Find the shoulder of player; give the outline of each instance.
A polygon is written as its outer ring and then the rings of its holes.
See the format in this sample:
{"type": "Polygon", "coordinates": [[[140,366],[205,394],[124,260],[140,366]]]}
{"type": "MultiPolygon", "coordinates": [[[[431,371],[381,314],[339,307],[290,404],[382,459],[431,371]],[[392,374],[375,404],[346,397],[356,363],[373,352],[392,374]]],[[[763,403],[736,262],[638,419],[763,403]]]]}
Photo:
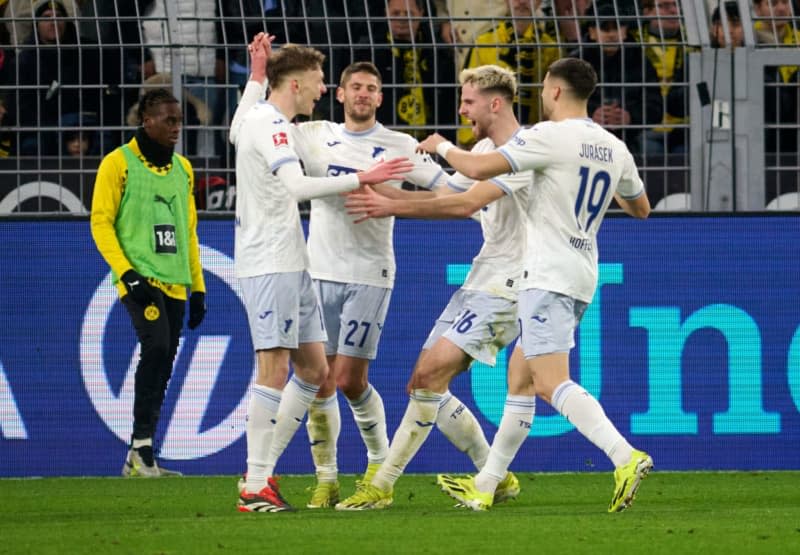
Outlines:
{"type": "Polygon", "coordinates": [[[187,158],[181,154],[175,153],[179,161],[184,169],[188,172],[189,172],[193,171],[193,167],[191,161],[187,158]]]}

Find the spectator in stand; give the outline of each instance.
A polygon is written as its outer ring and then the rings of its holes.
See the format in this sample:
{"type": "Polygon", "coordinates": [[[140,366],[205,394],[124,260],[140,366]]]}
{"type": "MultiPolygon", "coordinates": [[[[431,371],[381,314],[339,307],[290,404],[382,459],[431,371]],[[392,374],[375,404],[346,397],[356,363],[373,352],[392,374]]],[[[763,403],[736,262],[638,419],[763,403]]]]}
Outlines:
{"type": "MultiPolygon", "coordinates": [[[[553,39],[535,19],[534,11],[541,4],[541,0],[506,0],[510,19],[502,22],[495,28],[477,37],[475,46],[470,52],[466,68],[471,69],[486,65],[497,65],[515,73],[518,84],[517,96],[514,101],[517,119],[524,126],[534,124],[541,120],[540,105],[541,83],[549,65],[560,57],[560,52],[553,39]]],[[[471,146],[475,141],[470,121],[461,116],[462,127],[458,131],[458,142],[462,145],[471,146]]]]}
{"type": "MultiPolygon", "coordinates": [[[[138,90],[142,83],[155,73],[155,66],[151,51],[144,43],[141,26],[137,18],[142,16],[150,7],[155,0],[135,0],[123,2],[95,2],[98,17],[115,18],[110,21],[104,21],[99,25],[100,43],[105,46],[108,58],[117,68],[123,86],[108,90],[103,99],[104,111],[108,116],[107,120],[115,126],[123,125],[125,115],[138,100],[139,95],[138,90]]],[[[117,145],[126,142],[130,134],[128,129],[114,134],[110,144],[117,145]]]]}
{"type": "Polygon", "coordinates": [[[555,20],[548,27],[548,31],[555,39],[565,54],[570,51],[579,46],[581,39],[581,25],[582,17],[586,11],[591,2],[590,0],[553,0],[553,15],[555,15],[555,20]]]}
{"type": "Polygon", "coordinates": [[[688,86],[688,56],[682,44],[683,30],[678,0],[640,0],[640,7],[643,18],[639,28],[634,30],[631,35],[644,46],[647,62],[655,72],[646,70],[644,74],[652,79],[650,87],[659,89],[662,99],[660,125],[644,130],[642,153],[646,156],[686,152],[688,130],[685,126],[688,122],[687,90],[688,86]]]}
{"type": "Polygon", "coordinates": [[[433,0],[436,12],[436,17],[440,18],[440,35],[445,43],[461,45],[456,48],[455,57],[455,75],[465,66],[471,48],[474,44],[478,36],[492,29],[500,20],[505,19],[508,15],[506,0],[482,0],[478,3],[474,0],[433,0]]]}
{"type": "MultiPolygon", "coordinates": [[[[780,153],[792,155],[795,160],[785,160],[792,165],[797,165],[798,141],[798,133],[800,129],[800,112],[798,108],[800,101],[800,71],[798,66],[767,66],[765,70],[765,122],[768,126],[765,130],[765,150],[769,153],[780,153]],[[771,127],[777,124],[785,126],[779,129],[771,127]]],[[[753,0],[756,37],[758,43],[767,46],[786,46],[796,48],[800,43],[800,32],[797,28],[797,20],[792,18],[793,8],[789,0],[753,0]]]]}
{"type": "MultiPolygon", "coordinates": [[[[219,43],[216,24],[217,0],[175,1],[178,23],[176,32],[169,35],[166,22],[166,3],[161,1],[154,2],[150,8],[144,15],[142,26],[146,44],[150,47],[155,63],[155,71],[159,73],[171,73],[171,49],[166,46],[173,44],[185,45],[179,49],[180,69],[184,84],[197,97],[213,110],[216,105],[218,93],[216,76],[225,72],[217,60],[214,45],[219,43]]],[[[196,130],[188,129],[184,150],[187,154],[210,157],[216,154],[212,131],[208,129],[196,130]]],[[[216,121],[212,115],[211,122],[216,121]]]]}
{"type": "Polygon", "coordinates": [[[800,32],[797,28],[797,18],[800,14],[794,12],[791,0],[753,0],[753,8],[755,23],[756,39],[759,44],[782,45],[799,45],[800,32]]]}
{"type": "Polygon", "coordinates": [[[643,63],[642,45],[629,38],[628,27],[633,21],[629,18],[635,14],[612,0],[597,0],[587,9],[585,23],[586,32],[584,45],[570,53],[570,57],[581,58],[591,64],[600,77],[598,84],[588,101],[588,113],[593,120],[624,141],[630,150],[635,153],[641,150],[641,124],[646,123],[659,123],[661,116],[661,97],[657,90],[650,88],[650,94],[642,87],[642,83],[653,78],[644,76],[646,71],[654,71],[652,67],[643,63]]]}
{"type": "MultiPolygon", "coordinates": [[[[56,155],[62,152],[63,141],[60,131],[39,130],[47,127],[68,129],[101,125],[101,98],[107,88],[101,81],[101,65],[103,58],[97,45],[79,39],[74,19],[70,18],[62,1],[38,1],[34,6],[33,16],[36,23],[30,36],[25,41],[18,58],[20,92],[15,110],[19,125],[29,129],[20,134],[19,153],[25,155],[56,155]]],[[[106,80],[110,77],[103,67],[102,75],[106,80]]],[[[100,141],[94,136],[92,143],[99,146],[100,141]]]]}
{"type": "MultiPolygon", "coordinates": [[[[734,1],[727,1],[723,4],[732,47],[740,47],[744,46],[744,36],[743,27],[737,3],[734,1]]],[[[710,31],[710,42],[712,47],[717,48],[723,48],[727,46],[720,10],[718,6],[712,11],[710,31]]]]}
{"type": "MultiPolygon", "coordinates": [[[[409,133],[419,139],[429,135],[432,129],[451,124],[456,120],[455,66],[449,48],[430,46],[433,42],[432,24],[425,19],[424,0],[388,0],[386,7],[386,16],[388,20],[386,43],[368,47],[369,36],[362,39],[362,49],[354,53],[358,61],[372,61],[387,79],[383,85],[383,99],[376,118],[389,128],[408,127],[409,133]]],[[[443,130],[443,134],[454,139],[454,133],[443,130]]],[[[372,40],[377,41],[379,35],[375,34],[372,40]]]]}

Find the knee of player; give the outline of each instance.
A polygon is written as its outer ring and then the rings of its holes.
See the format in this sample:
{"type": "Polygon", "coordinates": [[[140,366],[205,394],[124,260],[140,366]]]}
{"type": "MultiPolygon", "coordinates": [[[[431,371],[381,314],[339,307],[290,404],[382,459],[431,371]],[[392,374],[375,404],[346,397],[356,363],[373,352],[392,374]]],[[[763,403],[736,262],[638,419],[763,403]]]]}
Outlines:
{"type": "Polygon", "coordinates": [[[356,399],[360,397],[368,387],[368,381],[366,376],[342,375],[341,374],[336,376],[336,384],[338,389],[349,399],[356,399]]]}
{"type": "Polygon", "coordinates": [[[447,369],[443,367],[434,365],[422,364],[415,369],[413,381],[413,387],[416,389],[428,389],[436,391],[447,386],[452,378],[451,372],[447,369]]]}

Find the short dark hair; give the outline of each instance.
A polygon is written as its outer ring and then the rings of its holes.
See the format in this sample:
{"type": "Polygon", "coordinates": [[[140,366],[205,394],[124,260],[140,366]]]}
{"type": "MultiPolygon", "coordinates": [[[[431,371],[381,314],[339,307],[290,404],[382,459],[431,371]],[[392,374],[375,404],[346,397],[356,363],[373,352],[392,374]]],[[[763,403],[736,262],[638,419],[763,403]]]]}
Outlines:
{"type": "Polygon", "coordinates": [[[147,91],[140,99],[138,106],[138,114],[140,123],[144,121],[145,114],[151,113],[155,106],[166,103],[179,103],[178,99],[174,96],[170,90],[163,88],[156,88],[147,91]]]}
{"type": "Polygon", "coordinates": [[[550,76],[564,80],[572,91],[574,96],[582,100],[588,99],[592,94],[596,86],[598,78],[596,73],[592,65],[585,61],[577,58],[566,57],[553,62],[548,69],[550,76]]]}
{"type": "Polygon", "coordinates": [[[314,48],[287,43],[270,57],[267,69],[269,84],[272,89],[279,87],[288,74],[298,71],[303,71],[314,70],[322,67],[325,60],[325,55],[314,48]]]}
{"type": "Polygon", "coordinates": [[[339,87],[344,87],[355,72],[356,73],[366,73],[374,76],[377,78],[379,85],[382,85],[382,77],[379,70],[372,62],[366,61],[359,61],[349,65],[342,71],[339,82],[339,87]]]}
{"type": "MultiPolygon", "coordinates": [[[[732,1],[726,1],[724,4],[724,9],[727,16],[728,21],[741,21],[738,4],[732,1]]],[[[721,18],[720,9],[718,5],[714,10],[711,17],[711,22],[716,24],[721,22],[721,18]]]]}

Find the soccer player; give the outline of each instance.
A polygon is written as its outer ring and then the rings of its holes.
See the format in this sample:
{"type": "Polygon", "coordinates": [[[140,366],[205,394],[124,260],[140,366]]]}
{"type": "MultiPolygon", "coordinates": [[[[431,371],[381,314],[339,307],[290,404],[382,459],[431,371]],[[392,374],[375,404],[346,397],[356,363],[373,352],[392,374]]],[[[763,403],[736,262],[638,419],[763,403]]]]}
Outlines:
{"type": "MultiPolygon", "coordinates": [[[[385,458],[389,448],[384,407],[379,393],[368,382],[368,364],[375,356],[394,281],[395,265],[392,241],[393,220],[381,220],[355,225],[344,209],[342,196],[333,195],[311,200],[311,219],[308,242],[312,278],[322,301],[324,322],[329,335],[326,351],[331,371],[309,410],[307,426],[318,482],[306,507],[317,508],[334,506],[339,500],[337,445],[341,419],[336,394],[337,385],[345,394],[367,449],[367,470],[359,484],[367,483],[385,458]]],[[[417,141],[406,134],[388,130],[376,121],[376,111],[382,100],[380,72],[370,62],[356,62],[343,71],[336,97],[344,104],[345,124],[323,121],[303,123],[293,128],[296,148],[309,176],[348,173],[383,156],[407,155],[414,165],[405,180],[427,189],[444,187],[448,176],[428,156],[416,154],[417,141]]],[[[471,431],[480,429],[473,415],[451,394],[447,399],[454,408],[463,407],[456,417],[444,419],[437,423],[441,431],[462,450],[482,463],[489,446],[480,433],[484,450],[472,448],[471,431]],[[463,440],[465,427],[471,434],[463,440]]],[[[264,75],[258,72],[264,62],[253,59],[253,80],[260,85],[245,90],[239,107],[254,103],[263,95],[264,75]]],[[[403,195],[398,189],[400,182],[382,185],[381,190],[390,195],[403,195]]]]}
{"type": "MultiPolygon", "coordinates": [[[[569,352],[574,345],[574,331],[594,294],[597,281],[597,233],[612,198],[631,216],[646,219],[651,209],[633,158],[625,144],[588,118],[587,101],[596,86],[597,74],[587,62],[574,58],[564,58],[551,64],[543,82],[542,98],[544,111],[549,120],[524,130],[494,152],[479,154],[462,151],[436,134],[425,139],[420,146],[444,156],[454,168],[478,180],[507,172],[530,170],[534,172],[526,218],[526,250],[519,302],[522,347],[536,392],[609,457],[615,468],[615,488],[608,512],[622,511],[631,505],[641,481],[654,466],[650,455],[633,448],[613,425],[596,399],[569,377],[569,352]]],[[[518,417],[507,406],[486,464],[475,477],[456,478],[441,474],[437,480],[447,493],[475,511],[491,508],[495,487],[504,477],[508,466],[529,431],[505,423],[518,417]]]]}
{"type": "MultiPolygon", "coordinates": [[[[323,315],[328,334],[326,352],[332,372],[309,410],[307,429],[316,468],[317,483],[307,507],[311,508],[334,507],[339,500],[337,445],[341,422],[336,390],[337,386],[345,396],[367,451],[367,469],[361,482],[368,482],[386,457],[389,447],[384,406],[381,395],[368,381],[368,364],[375,358],[395,279],[392,219],[373,220],[364,224],[355,224],[344,208],[344,196],[337,195],[312,199],[308,241],[311,274],[322,305],[323,315]]],[[[295,131],[297,150],[308,175],[319,176],[352,172],[381,158],[407,157],[415,165],[406,175],[406,181],[427,189],[446,186],[447,175],[428,155],[416,153],[417,141],[407,134],[387,129],[376,121],[376,112],[382,101],[382,78],[377,68],[370,62],[357,62],[343,69],[336,99],[343,104],[345,117],[343,125],[327,121],[316,121],[298,125],[295,131]]],[[[392,188],[386,194],[401,188],[401,181],[384,185],[392,188]]]]}
{"type": "Polygon", "coordinates": [[[269,98],[250,107],[237,109],[229,135],[236,148],[237,203],[236,208],[234,271],[241,285],[258,367],[256,379],[251,389],[247,424],[248,464],[245,482],[238,501],[239,510],[245,512],[274,512],[292,508],[280,495],[273,473],[278,459],[295,433],[329,371],[323,346],[327,339],[319,304],[308,273],[308,259],[297,201],[348,191],[363,185],[399,179],[411,167],[404,158],[376,163],[369,170],[335,176],[315,178],[304,175],[292,143],[290,121],[298,114],[309,115],[325,90],[322,67],[324,56],[317,50],[288,44],[271,56],[271,37],[260,33],[249,46],[251,52],[261,48],[271,87],[269,98]],[[290,359],[295,372],[287,382],[290,359]]]}
{"type": "Polygon", "coordinates": [[[131,444],[122,471],[123,476],[157,477],[180,474],[160,466],[154,456],[153,441],[179,342],[187,300],[187,288],[190,288],[188,328],[195,329],[201,322],[206,312],[205,287],[196,230],[197,218],[193,194],[194,175],[190,161],[173,151],[183,124],[179,101],[167,90],[155,89],[146,93],[139,102],[140,126],[131,140],[104,157],[98,169],[92,201],[91,231],[98,250],[111,267],[114,282],[136,332],[142,351],[136,370],[131,444]]]}
{"type": "MultiPolygon", "coordinates": [[[[517,285],[521,276],[524,239],[523,209],[531,179],[531,172],[521,172],[479,182],[457,173],[450,178],[448,189],[438,190],[436,199],[413,200],[384,198],[366,188],[362,194],[353,194],[348,203],[351,212],[379,218],[390,214],[424,217],[468,217],[479,210],[484,243],[463,286],[455,293],[437,321],[423,347],[409,383],[410,400],[403,418],[394,436],[386,459],[370,482],[364,485],[352,496],[336,505],[337,510],[364,510],[386,508],[392,503],[394,484],[428,436],[433,424],[450,421],[461,422],[455,446],[469,453],[478,469],[483,467],[489,452],[489,446],[477,421],[464,405],[451,397],[448,388],[450,381],[476,360],[494,366],[497,352],[518,336],[517,311],[517,285]]],[[[512,139],[521,129],[513,108],[517,82],[512,72],[493,64],[463,71],[460,75],[462,90],[460,114],[472,122],[474,136],[480,139],[472,151],[487,152],[512,139]]],[[[530,379],[524,375],[522,381],[511,378],[506,405],[512,404],[532,415],[534,395],[530,379]]],[[[492,495],[497,502],[516,497],[520,484],[512,473],[503,473],[500,485],[492,495]]]]}

